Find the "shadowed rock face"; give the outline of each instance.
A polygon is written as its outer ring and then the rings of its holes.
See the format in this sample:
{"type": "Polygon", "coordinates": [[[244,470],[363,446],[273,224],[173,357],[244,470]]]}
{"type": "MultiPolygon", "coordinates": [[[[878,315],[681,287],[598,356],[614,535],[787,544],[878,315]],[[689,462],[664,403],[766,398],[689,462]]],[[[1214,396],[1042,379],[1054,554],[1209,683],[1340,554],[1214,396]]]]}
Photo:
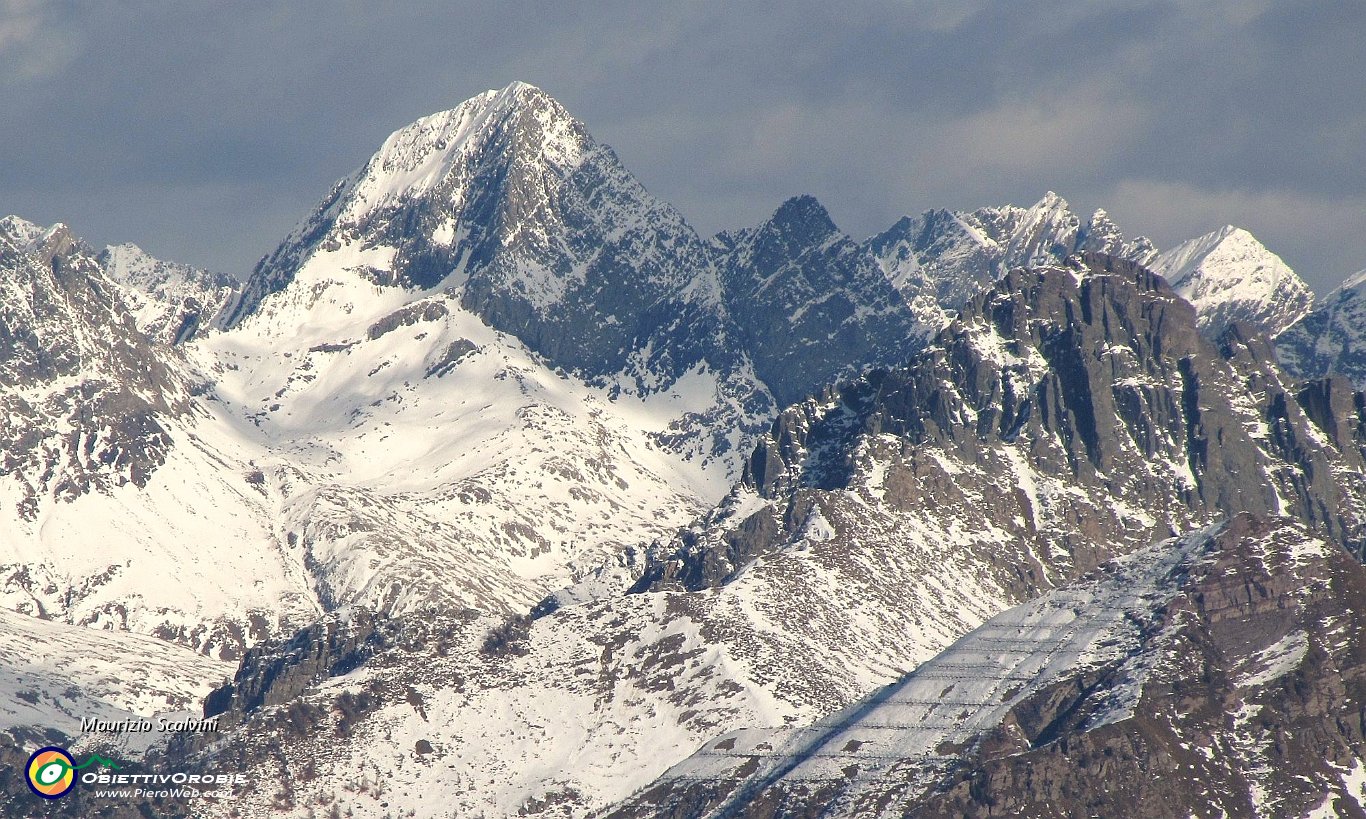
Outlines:
{"type": "Polygon", "coordinates": [[[21,483],[16,512],[25,520],[33,520],[45,500],[61,501],[128,483],[142,487],[164,461],[171,441],[157,417],[185,411],[188,400],[185,383],[168,368],[162,353],[139,331],[120,298],[118,288],[103,275],[94,252],[63,225],[19,231],[17,219],[0,224],[0,400],[0,467],[8,479],[21,483]]]}
{"type": "Polygon", "coordinates": [[[976,541],[980,559],[1016,594],[1027,595],[1154,539],[1237,512],[1292,515],[1359,555],[1363,547],[1363,495],[1365,491],[1361,399],[1340,385],[1310,384],[1292,393],[1263,338],[1235,326],[1217,346],[1199,335],[1193,309],[1147,269],[1112,257],[1084,254],[1068,266],[1013,271],[969,302],[957,319],[903,369],[873,372],[784,411],[746,464],[744,489],[767,501],[759,510],[715,515],[663,548],[635,590],[694,589],[725,583],[758,557],[779,551],[799,538],[814,509],[836,524],[833,540],[866,545],[870,539],[897,537],[895,526],[870,534],[871,522],[916,509],[983,533],[976,541]],[[880,504],[842,530],[837,520],[851,493],[874,477],[881,482],[880,504]],[[1010,542],[1034,544],[1027,554],[1013,552],[1010,542]]]}
{"type": "Polygon", "coordinates": [[[838,230],[823,207],[813,197],[805,196],[786,201],[770,220],[756,228],[718,237],[722,254],[718,261],[728,309],[761,380],[768,386],[781,406],[804,398],[836,378],[856,371],[856,365],[898,364],[922,346],[924,337],[932,328],[923,327],[881,270],[872,255],[838,230]]]}
{"type": "Polygon", "coordinates": [[[316,623],[298,632],[287,643],[258,646],[246,652],[232,683],[215,690],[205,701],[204,712],[205,717],[219,717],[225,728],[238,724],[245,714],[259,708],[288,702],[322,679],[345,673],[357,667],[385,642],[384,624],[367,610],[359,610],[345,618],[333,618],[316,623]]]}
{"type": "Polygon", "coordinates": [[[1297,522],[1240,515],[1219,529],[1147,549],[994,619],[897,684],[803,732],[742,732],[716,741],[608,815],[615,817],[1014,816],[1142,815],[1155,817],[1303,815],[1316,808],[1359,809],[1366,705],[1366,569],[1339,548],[1315,539],[1297,522]]]}

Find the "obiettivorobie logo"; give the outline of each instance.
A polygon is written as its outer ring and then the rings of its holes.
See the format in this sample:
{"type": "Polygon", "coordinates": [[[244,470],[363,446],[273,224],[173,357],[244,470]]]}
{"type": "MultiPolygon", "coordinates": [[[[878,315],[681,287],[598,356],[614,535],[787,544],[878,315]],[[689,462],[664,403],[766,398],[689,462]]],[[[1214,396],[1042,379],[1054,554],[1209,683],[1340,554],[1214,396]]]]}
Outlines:
{"type": "Polygon", "coordinates": [[[54,745],[36,750],[30,757],[26,766],[27,781],[31,790],[39,796],[46,799],[58,799],[70,792],[76,782],[76,773],[93,765],[99,765],[116,771],[122,767],[112,760],[93,753],[85,762],[78,765],[66,749],[54,745]]]}
{"type": "Polygon", "coordinates": [[[248,779],[242,774],[193,774],[182,771],[171,773],[110,773],[122,770],[122,764],[95,753],[78,765],[69,751],[56,745],[38,749],[30,756],[26,765],[27,782],[32,792],[45,799],[58,799],[70,792],[78,780],[84,785],[97,787],[90,795],[103,798],[194,798],[211,797],[224,798],[233,796],[232,786],[247,785],[248,779]],[[97,773],[95,767],[105,769],[97,773]]]}

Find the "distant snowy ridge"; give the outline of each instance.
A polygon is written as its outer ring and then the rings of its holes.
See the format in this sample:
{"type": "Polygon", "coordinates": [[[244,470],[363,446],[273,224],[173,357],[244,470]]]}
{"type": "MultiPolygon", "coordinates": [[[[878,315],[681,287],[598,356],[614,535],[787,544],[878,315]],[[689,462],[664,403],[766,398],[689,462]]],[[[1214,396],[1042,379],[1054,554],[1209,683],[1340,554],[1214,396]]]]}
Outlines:
{"type": "Polygon", "coordinates": [[[1063,198],[1050,190],[1040,201],[1027,208],[1012,205],[982,208],[967,213],[934,209],[914,218],[906,216],[886,231],[869,239],[864,245],[877,260],[893,285],[912,301],[927,293],[943,310],[954,311],[973,294],[1013,268],[1060,263],[1073,253],[1084,251],[1101,252],[1147,265],[1157,253],[1147,238],[1127,239],[1105,211],[1098,210],[1083,224],[1063,198]]]}
{"type": "Polygon", "coordinates": [[[184,343],[215,324],[231,308],[241,284],[228,276],[154,258],[135,245],[126,243],[107,247],[100,253],[99,260],[109,278],[124,286],[124,297],[141,330],[152,338],[171,344],[184,343]]]}
{"type": "Polygon", "coordinates": [[[1354,383],[1356,389],[1366,390],[1366,270],[1351,277],[1320,301],[1315,309],[1275,339],[1277,354],[1289,370],[1302,377],[1320,377],[1330,374],[1341,375],[1354,383]]]}

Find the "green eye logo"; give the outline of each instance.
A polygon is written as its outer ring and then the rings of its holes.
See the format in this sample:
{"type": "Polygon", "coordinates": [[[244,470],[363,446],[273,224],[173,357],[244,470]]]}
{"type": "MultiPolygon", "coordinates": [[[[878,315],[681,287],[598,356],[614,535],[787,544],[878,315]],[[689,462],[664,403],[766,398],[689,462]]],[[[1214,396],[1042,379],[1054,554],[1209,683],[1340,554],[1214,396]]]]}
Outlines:
{"type": "Polygon", "coordinates": [[[82,764],[76,765],[73,758],[66,749],[54,746],[49,746],[34,752],[30,757],[26,766],[27,783],[34,793],[46,799],[57,799],[67,794],[74,785],[76,772],[97,764],[117,771],[121,767],[117,763],[98,754],[94,754],[82,764]]]}
{"type": "Polygon", "coordinates": [[[46,799],[57,799],[68,793],[75,783],[75,762],[65,749],[57,747],[45,747],[31,754],[26,768],[29,787],[38,795],[46,799]]]}

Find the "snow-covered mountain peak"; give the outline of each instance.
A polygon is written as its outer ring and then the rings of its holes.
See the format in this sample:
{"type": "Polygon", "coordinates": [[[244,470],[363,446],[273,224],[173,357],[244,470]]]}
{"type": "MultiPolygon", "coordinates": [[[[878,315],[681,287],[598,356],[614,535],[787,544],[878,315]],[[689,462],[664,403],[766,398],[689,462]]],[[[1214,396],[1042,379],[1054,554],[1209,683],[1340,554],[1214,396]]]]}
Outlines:
{"type": "Polygon", "coordinates": [[[362,167],[339,183],[274,252],[260,261],[228,323],[233,326],[258,309],[262,300],[287,286],[310,260],[330,269],[344,269],[376,284],[431,288],[460,270],[468,273],[491,264],[499,251],[517,244],[529,260],[507,266],[520,277],[524,292],[544,309],[559,296],[574,260],[564,259],[564,235],[580,219],[595,227],[611,209],[630,202],[636,211],[658,212],[682,226],[681,217],[648,196],[605,146],[601,146],[554,98],[527,83],[517,83],[482,93],[451,109],[431,114],[393,132],[362,167]],[[596,213],[566,191],[582,173],[603,184],[596,213]],[[532,268],[549,268],[550,276],[532,276],[532,268]]]}
{"type": "Polygon", "coordinates": [[[1072,249],[1080,224],[1066,200],[1054,192],[1048,191],[1043,198],[1022,213],[1006,243],[1006,263],[1009,267],[1051,263],[1056,260],[1060,249],[1064,255],[1072,249]]]}
{"type": "Polygon", "coordinates": [[[1236,243],[1247,245],[1249,240],[1256,241],[1249,232],[1232,225],[1225,226],[1185,242],[1163,253],[1159,266],[1174,275],[1162,274],[1174,283],[1194,271],[1203,258],[1219,247],[1227,239],[1231,239],[1236,243]]]}
{"type": "MultiPolygon", "coordinates": [[[[670,383],[706,357],[714,369],[734,362],[701,338],[720,319],[721,287],[705,244],[673,208],[655,198],[553,98],[530,85],[516,84],[474,97],[454,109],[427,117],[395,132],[358,172],[342,182],[254,273],[227,324],[233,327],[255,313],[289,312],[337,283],[351,282],[364,289],[400,286],[414,299],[439,286],[491,326],[516,336],[554,364],[600,379],[626,372],[641,388],[663,363],[662,383],[670,383]],[[299,293],[270,307],[266,301],[301,278],[299,293]],[[691,337],[650,345],[644,340],[667,333],[691,337]],[[640,362],[642,348],[669,361],[640,362]],[[695,349],[670,351],[678,342],[695,349]]],[[[297,315],[281,324],[297,325],[297,315]]]]}
{"type": "Polygon", "coordinates": [[[102,262],[106,273],[112,278],[125,284],[139,284],[149,282],[153,279],[152,268],[157,260],[140,247],[132,243],[124,243],[107,246],[102,253],[102,262]]]}
{"type": "Polygon", "coordinates": [[[27,242],[19,247],[19,249],[47,262],[58,256],[69,255],[78,245],[83,249],[89,249],[81,239],[73,234],[67,224],[59,222],[45,228],[41,228],[35,233],[30,234],[27,242]]]}
{"type": "MultiPolygon", "coordinates": [[[[808,195],[797,195],[783,202],[767,220],[753,227],[737,230],[724,231],[713,238],[713,246],[724,255],[728,254],[734,258],[728,261],[740,261],[748,265],[757,257],[771,257],[776,264],[790,264],[801,255],[847,238],[834,223],[828,211],[815,197],[808,195]]],[[[724,260],[719,264],[724,268],[729,262],[724,260]]]]}
{"type": "MultiPolygon", "coordinates": [[[[740,448],[728,439],[701,441],[700,418],[716,412],[731,420],[731,427],[753,431],[772,401],[756,378],[726,311],[721,282],[708,246],[672,207],[650,195],[610,151],[542,90],[516,83],[397,130],[359,171],[338,185],[276,251],[261,261],[224,324],[245,348],[272,356],[347,343],[390,321],[407,326],[421,316],[462,315],[513,338],[547,370],[567,372],[614,394],[646,398],[670,393],[678,383],[699,375],[707,385],[668,433],[670,450],[700,452],[738,464],[740,448]]],[[[447,352],[436,332],[415,341],[414,360],[441,360],[447,352]]]]}
{"type": "MultiPolygon", "coordinates": [[[[354,182],[341,217],[355,221],[381,205],[420,195],[441,183],[460,162],[484,154],[513,153],[513,163],[544,164],[562,174],[571,172],[594,145],[585,128],[548,94],[533,86],[518,82],[499,90],[489,90],[450,110],[429,115],[391,134],[354,182]]],[[[465,192],[461,186],[451,191],[457,203],[465,192]]]]}
{"type": "Polygon", "coordinates": [[[46,228],[14,215],[10,215],[0,218],[0,240],[4,240],[18,248],[23,249],[39,238],[46,228]]]}
{"type": "Polygon", "coordinates": [[[1287,265],[1245,229],[1227,225],[1220,229],[1181,244],[1158,256],[1151,266],[1172,284],[1173,289],[1196,306],[1203,333],[1216,334],[1233,321],[1246,322],[1273,336],[1283,332],[1313,309],[1314,296],[1307,284],[1287,265]]]}
{"type": "Polygon", "coordinates": [[[1036,203],[1025,209],[1027,217],[1026,224],[1035,221],[1046,221],[1056,223],[1065,223],[1076,220],[1076,216],[1072,211],[1070,205],[1066,199],[1056,192],[1049,190],[1036,203]]]}

